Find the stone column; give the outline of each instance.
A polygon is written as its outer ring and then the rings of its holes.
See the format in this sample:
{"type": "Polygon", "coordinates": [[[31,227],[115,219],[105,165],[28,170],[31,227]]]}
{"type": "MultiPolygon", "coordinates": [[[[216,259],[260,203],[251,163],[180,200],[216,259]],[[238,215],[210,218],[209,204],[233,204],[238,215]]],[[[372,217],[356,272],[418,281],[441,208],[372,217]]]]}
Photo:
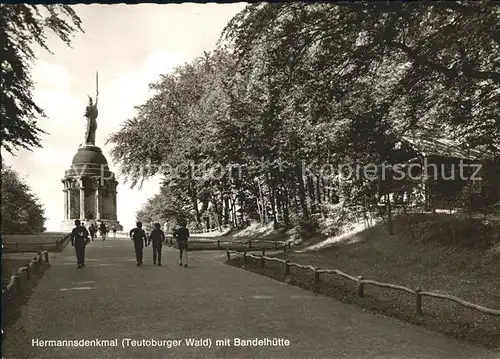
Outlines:
{"type": "Polygon", "coordinates": [[[67,195],[68,193],[67,200],[67,206],[68,210],[67,215],[68,219],[71,219],[71,212],[72,214],[71,206],[72,200],[71,198],[73,194],[73,189],[71,185],[69,187],[68,185],[67,195]]]}
{"type": "Polygon", "coordinates": [[[117,211],[116,204],[116,188],[117,182],[114,182],[113,185],[113,215],[115,222],[118,218],[118,214],[115,212],[117,211]]]}
{"type": "Polygon", "coordinates": [[[101,218],[101,194],[100,179],[98,178],[96,179],[95,180],[95,195],[96,215],[96,220],[100,220],[101,218]]]}
{"type": "Polygon", "coordinates": [[[113,190],[113,215],[115,220],[117,220],[117,191],[115,190],[113,190]]]}
{"type": "Polygon", "coordinates": [[[85,191],[84,187],[83,178],[79,178],[78,180],[80,189],[80,218],[81,220],[85,220],[85,191]]]}
{"type": "Polygon", "coordinates": [[[68,201],[69,191],[68,184],[65,180],[64,185],[64,218],[65,220],[69,219],[68,212],[69,210],[68,205],[68,201]]]}

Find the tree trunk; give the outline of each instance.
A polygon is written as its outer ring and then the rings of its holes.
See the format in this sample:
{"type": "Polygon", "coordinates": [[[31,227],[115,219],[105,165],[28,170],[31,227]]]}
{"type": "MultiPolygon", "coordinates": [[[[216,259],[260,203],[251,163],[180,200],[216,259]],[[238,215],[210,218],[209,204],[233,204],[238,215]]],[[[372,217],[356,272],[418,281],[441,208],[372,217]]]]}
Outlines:
{"type": "Polygon", "coordinates": [[[390,237],[394,235],[393,223],[392,216],[392,207],[391,203],[390,196],[389,194],[386,195],[387,203],[386,201],[387,207],[388,223],[390,237]]]}
{"type": "Polygon", "coordinates": [[[227,196],[228,195],[223,195],[223,200],[224,218],[224,223],[225,225],[229,225],[229,220],[230,216],[229,209],[229,200],[227,196]]]}
{"type": "Polygon", "coordinates": [[[273,227],[277,229],[277,225],[276,206],[276,196],[274,183],[272,183],[272,181],[269,172],[267,175],[267,180],[268,186],[271,190],[271,194],[270,198],[272,211],[273,223],[273,227]]]}
{"type": "Polygon", "coordinates": [[[276,193],[276,202],[277,214],[277,218],[278,222],[284,221],[283,220],[283,195],[280,184],[275,187],[276,193]]]}
{"type": "Polygon", "coordinates": [[[245,197],[244,192],[240,189],[239,193],[238,198],[240,205],[240,214],[241,228],[245,228],[245,222],[244,209],[244,205],[245,197]]]}
{"type": "Polygon", "coordinates": [[[233,227],[238,228],[237,218],[236,207],[236,198],[233,198],[233,196],[231,196],[231,208],[233,227]]]}
{"type": "Polygon", "coordinates": [[[219,231],[223,230],[222,229],[221,225],[222,215],[222,211],[220,206],[216,198],[216,196],[213,196],[213,201],[212,201],[215,213],[216,226],[218,227],[219,231]]]}
{"type": "Polygon", "coordinates": [[[316,194],[318,206],[322,216],[324,218],[326,217],[323,209],[322,202],[323,202],[321,196],[322,193],[321,188],[321,184],[319,176],[316,181],[316,194]]]}
{"type": "Polygon", "coordinates": [[[283,186],[284,202],[283,211],[284,221],[286,226],[288,226],[290,223],[289,208],[289,196],[288,191],[286,186],[283,186]]]}
{"type": "Polygon", "coordinates": [[[309,211],[307,206],[305,189],[301,166],[296,171],[296,175],[298,182],[298,191],[300,204],[302,211],[303,219],[308,220],[310,216],[309,215],[309,211]]]}
{"type": "Polygon", "coordinates": [[[189,189],[191,201],[193,208],[195,212],[197,224],[201,224],[201,216],[198,207],[197,195],[196,190],[194,183],[192,179],[192,170],[191,166],[189,166],[188,173],[189,189]]]}
{"type": "Polygon", "coordinates": [[[321,177],[322,193],[323,202],[329,202],[329,198],[327,197],[327,193],[325,181],[323,177],[321,177]]]}
{"type": "Polygon", "coordinates": [[[316,200],[315,191],[314,181],[312,177],[307,177],[307,187],[311,205],[310,204],[311,213],[317,213],[317,204],[316,200]]]}
{"type": "Polygon", "coordinates": [[[265,207],[264,202],[262,191],[262,188],[260,183],[260,179],[257,177],[256,179],[258,188],[258,192],[260,201],[257,202],[260,202],[259,210],[260,214],[261,222],[262,226],[265,222],[265,218],[264,207],[265,207]]]}

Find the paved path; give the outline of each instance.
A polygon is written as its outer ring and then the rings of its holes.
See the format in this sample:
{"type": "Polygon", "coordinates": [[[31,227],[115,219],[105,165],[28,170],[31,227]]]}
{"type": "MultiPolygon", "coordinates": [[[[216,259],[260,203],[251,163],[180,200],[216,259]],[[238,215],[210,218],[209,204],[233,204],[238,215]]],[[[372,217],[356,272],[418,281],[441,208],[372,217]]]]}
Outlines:
{"type": "Polygon", "coordinates": [[[498,354],[427,331],[422,328],[366,313],[358,308],[331,300],[240,269],[224,265],[217,252],[193,252],[189,254],[190,268],[181,268],[176,265],[177,253],[172,249],[164,249],[164,267],[153,267],[151,248],[146,248],[145,266],[136,268],[131,241],[118,239],[92,242],[87,249],[87,268],[76,270],[73,247],[69,246],[54,260],[52,266],[41,280],[30,302],[4,345],[3,358],[53,358],[183,358],[292,358],[413,359],[500,358],[498,354]],[[215,340],[238,338],[282,338],[291,341],[288,347],[255,347],[215,346],[215,340]],[[70,340],[91,339],[108,340],[117,339],[118,347],[49,347],[33,346],[35,340],[70,340]],[[148,339],[163,340],[166,346],[122,347],[122,340],[128,338],[138,340],[148,339]],[[212,340],[212,347],[187,347],[185,338],[207,338],[212,340]],[[169,340],[179,340],[181,346],[168,348],[169,340]]]}

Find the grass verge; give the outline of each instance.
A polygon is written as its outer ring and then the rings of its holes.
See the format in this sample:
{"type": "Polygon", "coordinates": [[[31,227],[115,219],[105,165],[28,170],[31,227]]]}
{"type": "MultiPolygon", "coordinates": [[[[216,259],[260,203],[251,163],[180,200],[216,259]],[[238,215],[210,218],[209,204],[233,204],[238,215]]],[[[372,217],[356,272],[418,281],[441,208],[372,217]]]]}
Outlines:
{"type": "MultiPolygon", "coordinates": [[[[388,236],[382,226],[377,226],[358,234],[347,243],[337,244],[327,248],[315,251],[278,253],[276,257],[302,264],[311,265],[325,269],[338,269],[354,276],[363,275],[364,278],[401,285],[411,288],[419,287],[423,290],[450,294],[479,305],[498,309],[500,301],[500,256],[499,252],[444,245],[438,243],[410,241],[402,230],[400,235],[388,236]]],[[[357,297],[355,283],[333,275],[322,274],[319,293],[345,303],[356,305],[374,313],[393,317],[463,340],[493,348],[500,348],[500,317],[483,314],[450,301],[423,297],[424,316],[420,317],[415,314],[415,298],[411,295],[397,291],[365,285],[365,296],[361,298],[357,297]]],[[[266,262],[266,268],[260,268],[260,262],[252,259],[245,261],[240,257],[231,260],[231,264],[309,290],[313,290],[313,272],[292,267],[290,275],[285,281],[282,264],[274,262],[266,262]]]]}

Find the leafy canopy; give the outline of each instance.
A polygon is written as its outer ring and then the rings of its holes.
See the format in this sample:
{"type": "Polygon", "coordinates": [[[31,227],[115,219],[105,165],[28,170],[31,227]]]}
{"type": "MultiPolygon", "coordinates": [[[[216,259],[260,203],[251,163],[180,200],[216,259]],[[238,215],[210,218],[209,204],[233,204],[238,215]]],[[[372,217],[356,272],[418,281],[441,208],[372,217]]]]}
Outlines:
{"type": "Polygon", "coordinates": [[[41,117],[46,117],[43,110],[35,103],[32,92],[34,85],[30,72],[32,64],[36,58],[32,46],[36,44],[50,52],[47,43],[47,33],[51,31],[60,39],[70,46],[71,40],[70,36],[76,31],[82,31],[81,20],[69,5],[34,5],[20,4],[14,5],[0,4],[0,38],[2,57],[0,84],[2,99],[0,103],[0,115],[2,119],[2,129],[1,133],[2,147],[12,154],[17,148],[29,149],[36,147],[42,147],[39,136],[45,132],[38,127],[37,120],[41,117]]]}

